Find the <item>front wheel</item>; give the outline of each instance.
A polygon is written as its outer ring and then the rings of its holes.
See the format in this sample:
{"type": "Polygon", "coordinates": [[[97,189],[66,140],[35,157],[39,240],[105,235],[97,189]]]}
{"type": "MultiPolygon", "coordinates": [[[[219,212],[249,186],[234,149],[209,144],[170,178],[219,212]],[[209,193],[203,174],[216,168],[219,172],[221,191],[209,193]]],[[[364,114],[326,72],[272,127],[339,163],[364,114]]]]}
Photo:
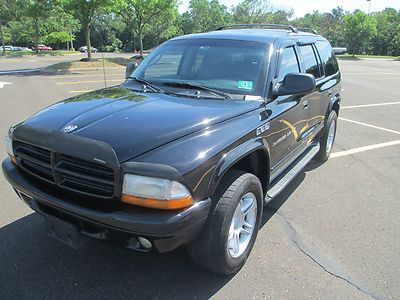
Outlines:
{"type": "Polygon", "coordinates": [[[223,181],[217,192],[216,201],[218,201],[209,217],[206,227],[201,236],[188,247],[188,251],[193,261],[202,267],[214,272],[222,274],[231,274],[237,272],[243,266],[247,259],[254,244],[260,225],[263,205],[261,184],[258,178],[252,174],[234,170],[230,172],[223,181]]]}
{"type": "Polygon", "coordinates": [[[336,111],[333,110],[329,115],[328,119],[325,126],[324,132],[320,139],[320,149],[318,154],[317,155],[317,159],[323,162],[327,161],[328,160],[332,150],[336,135],[337,123],[337,115],[336,111]]]}

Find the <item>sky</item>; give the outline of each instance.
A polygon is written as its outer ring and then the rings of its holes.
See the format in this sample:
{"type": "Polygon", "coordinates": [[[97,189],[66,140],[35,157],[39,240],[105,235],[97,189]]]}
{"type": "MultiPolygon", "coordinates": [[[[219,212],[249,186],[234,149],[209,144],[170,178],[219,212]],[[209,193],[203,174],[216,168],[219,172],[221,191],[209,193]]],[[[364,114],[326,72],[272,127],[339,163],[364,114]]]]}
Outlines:
{"type": "MultiPolygon", "coordinates": [[[[277,8],[294,8],[294,17],[302,17],[307,13],[311,13],[314,10],[318,10],[321,12],[330,12],[334,7],[341,6],[346,11],[354,11],[355,9],[359,9],[367,13],[369,4],[368,0],[283,0],[267,0],[277,8]]],[[[380,11],[387,7],[396,8],[394,9],[400,10],[400,0],[371,0],[371,12],[380,11]]],[[[219,2],[225,5],[229,8],[243,1],[244,0],[219,0],[219,2]]],[[[188,9],[189,1],[191,0],[181,0],[182,2],[179,8],[180,13],[184,12],[188,9]]]]}

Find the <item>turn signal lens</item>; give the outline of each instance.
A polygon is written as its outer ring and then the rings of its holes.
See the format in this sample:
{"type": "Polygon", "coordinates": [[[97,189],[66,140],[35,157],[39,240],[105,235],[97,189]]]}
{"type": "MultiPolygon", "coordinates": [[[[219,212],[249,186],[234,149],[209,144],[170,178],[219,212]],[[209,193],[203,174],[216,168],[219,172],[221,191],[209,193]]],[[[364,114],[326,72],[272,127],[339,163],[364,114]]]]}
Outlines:
{"type": "Polygon", "coordinates": [[[160,209],[164,209],[169,210],[185,208],[190,206],[193,204],[193,200],[191,196],[187,196],[183,198],[166,200],[155,199],[138,197],[136,196],[122,194],[122,201],[129,204],[146,207],[160,209]]]}

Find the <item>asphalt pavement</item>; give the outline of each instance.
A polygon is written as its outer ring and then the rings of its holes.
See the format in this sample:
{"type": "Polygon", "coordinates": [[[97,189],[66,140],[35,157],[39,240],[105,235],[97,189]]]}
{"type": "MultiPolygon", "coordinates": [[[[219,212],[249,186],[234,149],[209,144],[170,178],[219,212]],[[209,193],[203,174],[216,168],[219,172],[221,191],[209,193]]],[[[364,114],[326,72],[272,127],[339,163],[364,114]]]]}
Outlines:
{"type": "MultiPolygon", "coordinates": [[[[332,157],[324,164],[311,163],[294,181],[289,187],[264,210],[263,224],[249,261],[237,275],[226,277],[215,275],[199,268],[192,263],[183,249],[164,255],[144,255],[88,239],[84,248],[75,251],[46,236],[43,218],[32,211],[19,200],[1,174],[0,177],[0,299],[56,299],[155,298],[204,299],[212,297],[218,299],[249,299],[253,298],[282,299],[400,299],[399,273],[400,269],[400,121],[400,62],[376,59],[359,60],[345,60],[339,61],[343,77],[343,100],[339,118],[337,137],[332,157]]],[[[102,71],[94,70],[61,75],[43,74],[0,75],[0,136],[4,136],[9,126],[17,123],[51,103],[91,90],[101,88],[105,85],[102,71]]],[[[107,85],[115,85],[123,80],[124,73],[122,69],[106,69],[107,85]]],[[[42,66],[50,62],[45,61],[36,64],[42,66]]],[[[17,66],[25,65],[22,59],[17,66]]],[[[0,70],[4,66],[0,60],[0,70]]]]}

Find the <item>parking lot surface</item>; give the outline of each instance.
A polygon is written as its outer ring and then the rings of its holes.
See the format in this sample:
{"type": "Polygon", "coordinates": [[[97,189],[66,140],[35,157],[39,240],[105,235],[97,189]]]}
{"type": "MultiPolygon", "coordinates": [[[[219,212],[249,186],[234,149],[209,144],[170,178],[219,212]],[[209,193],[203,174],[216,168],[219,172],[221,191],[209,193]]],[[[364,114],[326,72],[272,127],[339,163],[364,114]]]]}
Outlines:
{"type": "MultiPolygon", "coordinates": [[[[311,163],[294,181],[289,187],[264,210],[263,222],[253,251],[245,267],[236,276],[224,277],[212,274],[194,266],[183,249],[164,255],[143,255],[88,239],[84,249],[74,250],[46,236],[43,218],[34,213],[19,200],[1,174],[0,177],[0,298],[62,299],[145,298],[186,298],[247,299],[251,298],[288,299],[321,298],[326,299],[398,299],[400,295],[398,275],[400,271],[400,123],[398,119],[400,112],[400,63],[388,60],[368,59],[357,61],[339,61],[343,77],[343,95],[336,142],[332,157],[324,164],[311,163]]],[[[92,70],[62,75],[40,74],[0,75],[0,135],[4,136],[9,126],[15,124],[53,102],[91,90],[101,88],[105,85],[102,71],[92,70]]],[[[115,85],[123,80],[124,72],[123,68],[106,70],[107,85],[115,85]]]]}

